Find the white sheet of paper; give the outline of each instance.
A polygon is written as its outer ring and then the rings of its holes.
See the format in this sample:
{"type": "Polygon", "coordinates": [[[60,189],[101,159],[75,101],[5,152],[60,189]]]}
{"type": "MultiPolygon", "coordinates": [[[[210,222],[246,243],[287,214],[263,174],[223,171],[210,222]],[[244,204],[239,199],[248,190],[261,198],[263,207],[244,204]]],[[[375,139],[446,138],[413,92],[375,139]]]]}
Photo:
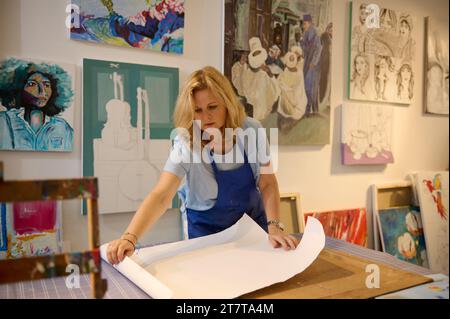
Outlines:
{"type": "MultiPolygon", "coordinates": [[[[322,225],[317,219],[309,217],[302,240],[295,250],[286,251],[279,248],[275,249],[271,246],[266,232],[245,213],[242,218],[233,226],[219,233],[199,238],[140,249],[133,256],[125,258],[123,262],[114,267],[153,298],[225,299],[238,297],[242,295],[289,279],[304,270],[313,263],[325,246],[325,236],[322,225]]],[[[102,258],[107,261],[106,253],[107,243],[100,248],[102,258]]]]}

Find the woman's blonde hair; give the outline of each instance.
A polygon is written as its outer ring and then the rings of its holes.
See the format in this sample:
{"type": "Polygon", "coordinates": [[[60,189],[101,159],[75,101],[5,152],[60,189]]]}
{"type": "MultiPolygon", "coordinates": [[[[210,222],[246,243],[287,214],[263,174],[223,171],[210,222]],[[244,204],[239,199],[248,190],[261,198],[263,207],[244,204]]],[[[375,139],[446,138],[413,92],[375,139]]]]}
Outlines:
{"type": "Polygon", "coordinates": [[[222,102],[227,111],[226,114],[225,128],[232,128],[233,130],[242,126],[246,117],[244,108],[237,97],[229,80],[214,67],[207,66],[191,74],[181,91],[177,100],[173,118],[175,128],[185,128],[190,134],[190,141],[192,146],[193,132],[195,103],[194,98],[194,94],[198,91],[205,90],[210,90],[211,93],[221,104],[222,102]]]}

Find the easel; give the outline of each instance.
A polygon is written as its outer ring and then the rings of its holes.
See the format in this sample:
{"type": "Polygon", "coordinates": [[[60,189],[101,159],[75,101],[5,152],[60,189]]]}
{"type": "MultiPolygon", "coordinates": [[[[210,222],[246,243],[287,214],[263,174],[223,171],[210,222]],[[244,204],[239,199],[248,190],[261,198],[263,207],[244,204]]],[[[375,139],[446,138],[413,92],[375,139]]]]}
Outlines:
{"type": "Polygon", "coordinates": [[[66,270],[68,265],[78,265],[80,274],[90,273],[91,281],[91,290],[94,298],[103,298],[107,288],[107,281],[101,278],[101,261],[99,247],[98,206],[97,200],[98,196],[97,178],[93,178],[29,181],[3,181],[3,163],[0,161],[0,203],[48,200],[84,199],[87,201],[88,221],[89,251],[42,256],[31,257],[16,259],[0,260],[0,283],[10,283],[28,280],[37,280],[47,278],[66,276],[71,275],[66,270]]]}

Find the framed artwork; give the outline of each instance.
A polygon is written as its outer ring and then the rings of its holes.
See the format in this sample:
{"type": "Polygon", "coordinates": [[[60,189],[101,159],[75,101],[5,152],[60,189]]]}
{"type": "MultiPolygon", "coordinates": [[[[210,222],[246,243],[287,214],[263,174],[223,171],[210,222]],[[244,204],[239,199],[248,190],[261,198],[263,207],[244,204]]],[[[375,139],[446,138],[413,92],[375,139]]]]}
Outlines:
{"type": "Polygon", "coordinates": [[[418,172],[414,174],[415,187],[420,205],[422,220],[427,248],[428,261],[431,270],[436,273],[441,273],[448,274],[449,266],[449,218],[448,214],[449,202],[449,174],[447,170],[440,172],[418,172]]]}
{"type": "Polygon", "coordinates": [[[336,211],[322,212],[311,212],[303,214],[306,222],[309,216],[310,216],[318,219],[322,224],[326,235],[330,237],[343,240],[355,244],[367,247],[367,233],[366,210],[365,208],[360,208],[358,209],[353,209],[336,211]]]}
{"type": "Polygon", "coordinates": [[[182,54],[184,49],[184,17],[185,11],[184,0],[72,0],[72,27],[70,31],[70,39],[101,43],[119,46],[153,50],[163,52],[182,54]]]}
{"type": "Polygon", "coordinates": [[[8,58],[0,62],[0,150],[21,151],[41,151],[70,152],[73,148],[73,134],[74,108],[73,103],[75,87],[75,66],[71,65],[33,60],[28,60],[13,58],[8,58]]]}
{"type": "Polygon", "coordinates": [[[384,165],[394,162],[392,143],[393,138],[392,135],[394,123],[394,109],[382,106],[370,105],[346,104],[342,106],[342,123],[341,146],[342,164],[347,165],[384,165]]]}
{"type": "Polygon", "coordinates": [[[449,40],[448,21],[441,21],[432,17],[425,17],[426,35],[426,67],[425,86],[426,90],[424,103],[426,113],[445,115],[449,115],[449,40]]]}
{"type": "MultiPolygon", "coordinates": [[[[169,155],[171,147],[170,136],[173,127],[172,116],[179,88],[179,76],[178,69],[116,62],[85,59],[83,65],[84,72],[83,79],[84,94],[83,117],[83,176],[97,176],[100,190],[99,201],[99,213],[115,213],[135,211],[155,184],[169,155]]],[[[173,204],[177,208],[175,198],[173,204]]]]}
{"type": "Polygon", "coordinates": [[[379,184],[375,184],[371,185],[372,201],[372,217],[374,241],[374,249],[378,251],[382,251],[381,234],[381,230],[379,227],[379,211],[387,209],[405,206],[418,206],[418,203],[415,199],[413,188],[413,184],[409,181],[395,181],[379,184]]]}
{"type": "Polygon", "coordinates": [[[305,223],[301,209],[300,196],[298,193],[281,193],[280,196],[280,221],[284,224],[285,232],[290,234],[297,233],[303,233],[305,228],[305,223]]]}
{"type": "Polygon", "coordinates": [[[419,207],[411,206],[402,207],[382,209],[378,212],[379,219],[378,219],[380,230],[383,251],[388,253],[401,260],[413,263],[423,267],[428,268],[428,264],[424,234],[422,223],[421,215],[419,207]]]}
{"type": "Polygon", "coordinates": [[[258,120],[267,128],[278,128],[279,145],[319,145],[328,144],[330,140],[330,102],[331,80],[332,40],[333,27],[332,22],[332,1],[327,0],[262,1],[258,0],[226,0],[225,4],[224,73],[230,80],[248,115],[258,120]]]}
{"type": "Polygon", "coordinates": [[[415,76],[417,72],[415,68],[418,64],[416,43],[417,35],[417,19],[407,12],[397,11],[383,7],[374,2],[367,2],[363,0],[354,0],[351,5],[350,32],[351,44],[349,59],[349,71],[348,90],[350,99],[365,101],[374,101],[386,103],[410,104],[414,99],[415,76]]]}
{"type": "Polygon", "coordinates": [[[2,218],[2,236],[4,241],[3,248],[4,252],[0,253],[0,259],[13,259],[25,257],[40,256],[57,254],[62,252],[62,206],[60,201],[32,201],[30,202],[20,202],[1,204],[0,207],[2,218]]]}

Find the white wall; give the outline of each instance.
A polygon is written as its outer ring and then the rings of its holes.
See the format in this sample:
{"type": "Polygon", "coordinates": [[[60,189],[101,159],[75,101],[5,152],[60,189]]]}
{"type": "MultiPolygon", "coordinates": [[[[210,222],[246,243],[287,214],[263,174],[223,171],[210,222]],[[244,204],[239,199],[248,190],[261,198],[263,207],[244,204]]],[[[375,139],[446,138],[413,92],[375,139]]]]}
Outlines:
{"type": "MultiPolygon", "coordinates": [[[[221,70],[222,52],[222,0],[186,0],[185,40],[185,54],[181,56],[142,50],[94,44],[69,40],[64,24],[66,19],[65,6],[70,1],[50,0],[0,0],[0,58],[12,55],[74,64],[78,65],[78,93],[76,99],[74,152],[68,154],[17,152],[0,152],[0,158],[5,164],[5,179],[62,178],[81,176],[81,72],[82,58],[89,58],[174,67],[180,68],[180,85],[191,72],[206,65],[213,65],[221,70]]],[[[448,117],[424,115],[420,97],[409,107],[395,106],[395,164],[384,166],[348,167],[340,164],[340,107],[345,100],[346,90],[349,25],[349,2],[345,0],[333,0],[333,18],[334,28],[332,72],[333,82],[331,97],[331,144],[323,146],[302,146],[280,147],[278,178],[281,192],[299,192],[302,197],[302,207],[304,211],[316,211],[362,207],[367,207],[370,213],[371,201],[369,195],[370,184],[387,181],[404,179],[407,173],[416,170],[442,170],[448,168],[449,133],[448,128],[448,117]]],[[[400,0],[378,2],[396,10],[407,10],[418,18],[416,26],[418,33],[416,40],[418,59],[415,90],[415,97],[423,95],[424,16],[433,15],[448,21],[448,0],[400,0]]],[[[72,241],[72,250],[87,247],[87,241],[85,236],[86,218],[80,215],[80,203],[71,201],[64,205],[64,223],[65,239],[72,241]]],[[[159,242],[179,238],[176,212],[171,212],[144,238],[143,242],[159,242]]],[[[113,239],[123,231],[132,217],[132,213],[101,216],[101,237],[103,242],[113,239]]],[[[372,229],[369,216],[369,235],[372,229]]],[[[373,244],[370,236],[369,245],[373,244]]]]}

